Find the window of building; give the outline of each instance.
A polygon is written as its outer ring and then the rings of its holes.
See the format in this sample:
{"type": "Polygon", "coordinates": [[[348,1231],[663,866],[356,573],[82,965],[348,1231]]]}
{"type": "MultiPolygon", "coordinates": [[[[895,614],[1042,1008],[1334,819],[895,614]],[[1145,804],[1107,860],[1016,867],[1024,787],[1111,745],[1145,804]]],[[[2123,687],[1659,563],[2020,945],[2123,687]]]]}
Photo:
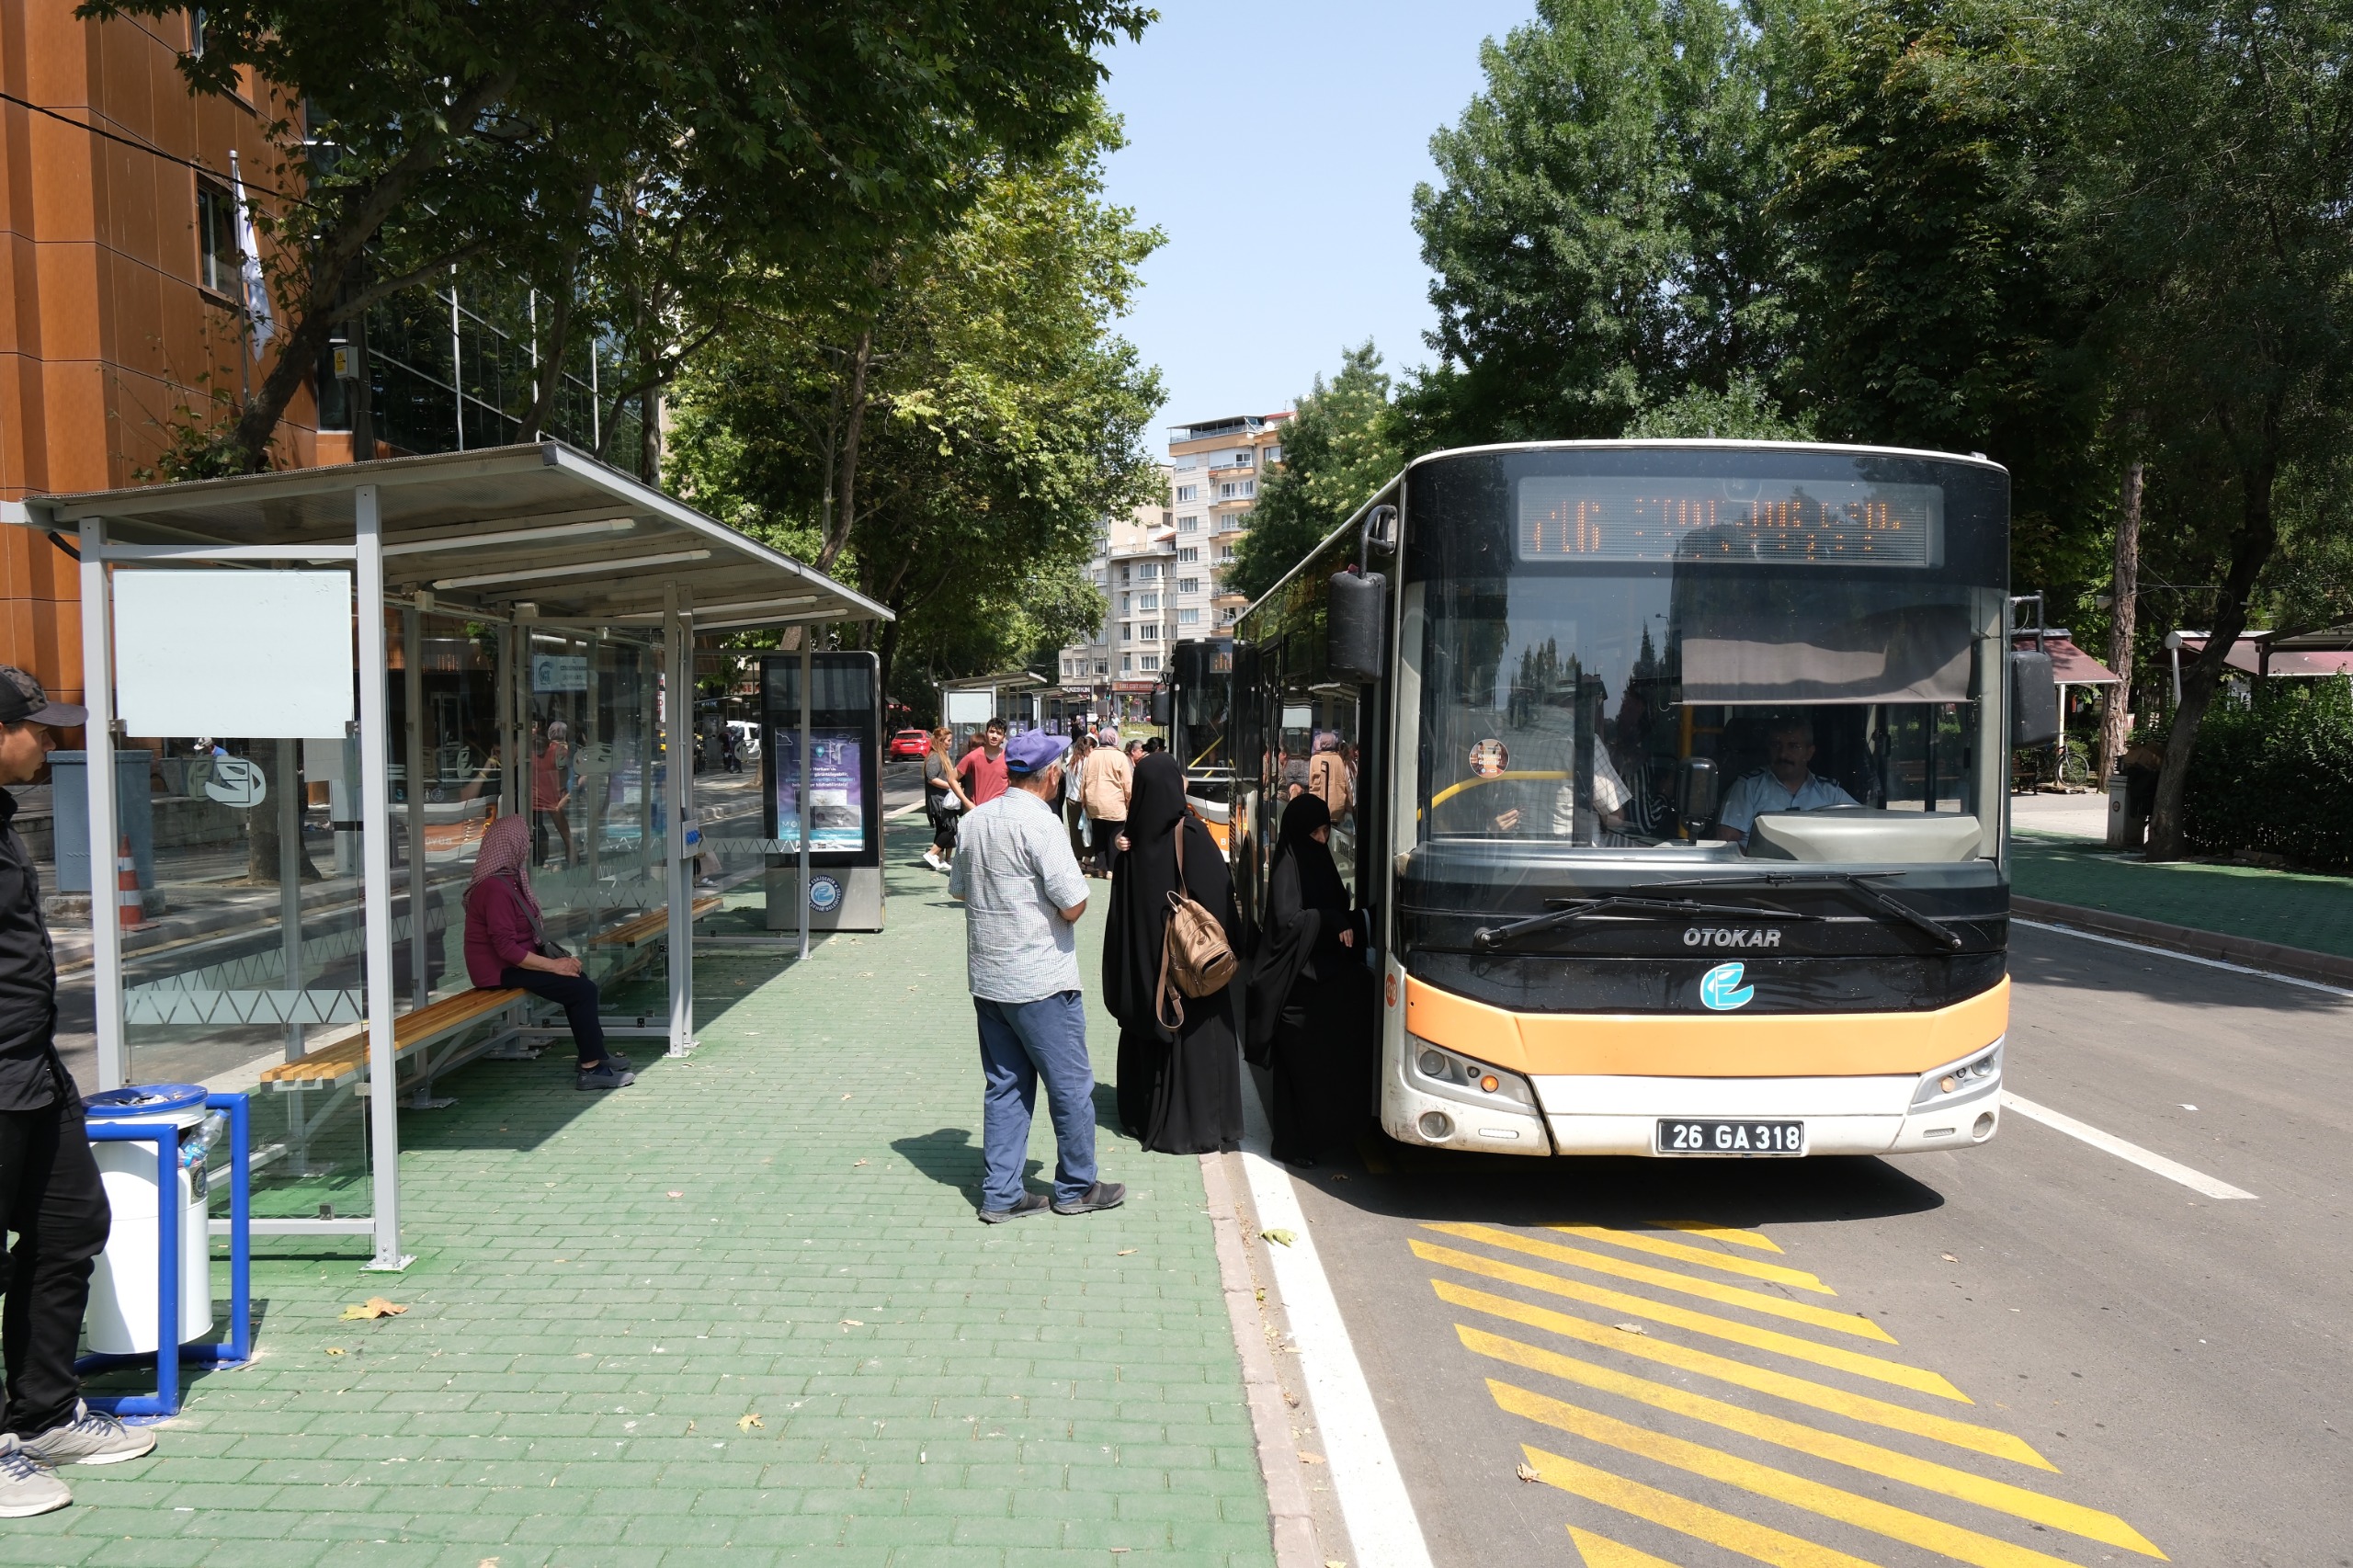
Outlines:
{"type": "Polygon", "coordinates": [[[1263,449],[1266,462],[1278,463],[1282,460],[1282,447],[1279,444],[1271,444],[1263,449]]]}
{"type": "Polygon", "coordinates": [[[1199,624],[1200,611],[1197,608],[1181,608],[1177,613],[1177,624],[1188,626],[1199,624]]]}
{"type": "Polygon", "coordinates": [[[1199,485],[1183,485],[1176,488],[1176,500],[1180,503],[1195,501],[1199,498],[1199,485]]]}
{"type": "Polygon", "coordinates": [[[1229,607],[1219,610],[1219,623],[1225,625],[1231,625],[1235,621],[1240,612],[1237,607],[1229,607]]]}
{"type": "Polygon", "coordinates": [[[1160,668],[1160,656],[1156,654],[1145,654],[1142,656],[1141,665],[1142,669],[1146,672],[1154,672],[1160,668]]]}
{"type": "Polygon", "coordinates": [[[1138,595],[1138,611],[1154,611],[1159,609],[1160,597],[1156,592],[1138,595]]]}
{"type": "Polygon", "coordinates": [[[1180,563],[1188,563],[1199,561],[1199,548],[1196,546],[1183,546],[1177,550],[1177,558],[1180,563]]]}
{"type": "Polygon", "coordinates": [[[1198,594],[1201,587],[1200,578],[1195,577],[1178,578],[1176,590],[1180,594],[1198,594]]]}
{"type": "Polygon", "coordinates": [[[1139,582],[1152,582],[1157,580],[1159,574],[1158,564],[1154,562],[1144,562],[1135,566],[1135,575],[1139,582]]]}
{"type": "Polygon", "coordinates": [[[204,8],[196,6],[188,11],[189,45],[188,53],[193,58],[201,59],[205,53],[207,17],[204,8]]]}
{"type": "Polygon", "coordinates": [[[1245,509],[1223,515],[1219,519],[1219,533],[1230,533],[1246,529],[1249,526],[1249,512],[1245,509]]]}
{"type": "Polygon", "coordinates": [[[1123,622],[1120,627],[1120,640],[1124,642],[1133,641],[1133,629],[1131,624],[1123,622]]]}
{"type": "Polygon", "coordinates": [[[1108,659],[1095,660],[1094,672],[1098,677],[1108,675],[1109,668],[1108,659]]]}
{"type": "Polygon", "coordinates": [[[1148,642],[1160,642],[1161,625],[1157,622],[1145,622],[1141,624],[1142,641],[1148,642]]]}
{"type": "Polygon", "coordinates": [[[228,189],[199,178],[197,184],[197,222],[199,244],[199,281],[201,287],[224,294],[235,294],[240,268],[233,196],[228,189]]]}
{"type": "Polygon", "coordinates": [[[1131,580],[1131,568],[1123,564],[1119,569],[1119,580],[1123,585],[1131,580]]]}
{"type": "Polygon", "coordinates": [[[1218,562],[1222,563],[1232,563],[1236,558],[1236,547],[1232,543],[1225,543],[1219,546],[1218,562]]]}
{"type": "Polygon", "coordinates": [[[1123,615],[1129,612],[1131,606],[1131,595],[1122,592],[1119,597],[1119,613],[1123,615]]]}
{"type": "Polygon", "coordinates": [[[1133,655],[1122,653],[1120,661],[1120,669],[1122,674],[1131,673],[1133,669],[1133,655]]]}
{"type": "Polygon", "coordinates": [[[1198,531],[1200,524],[1200,517],[1197,515],[1181,516],[1177,520],[1177,528],[1180,533],[1188,533],[1198,531]]]}

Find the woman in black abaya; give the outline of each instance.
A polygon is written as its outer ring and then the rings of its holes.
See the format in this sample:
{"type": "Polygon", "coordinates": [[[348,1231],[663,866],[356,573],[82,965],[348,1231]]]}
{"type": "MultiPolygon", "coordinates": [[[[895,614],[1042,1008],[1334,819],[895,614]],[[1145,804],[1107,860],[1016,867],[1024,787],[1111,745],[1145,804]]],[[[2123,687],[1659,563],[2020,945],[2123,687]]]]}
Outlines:
{"type": "Polygon", "coordinates": [[[1171,893],[1178,889],[1176,834],[1183,833],[1183,891],[1219,918],[1230,943],[1235,942],[1238,924],[1226,862],[1205,827],[1185,809],[1183,767],[1165,752],[1148,755],[1137,767],[1111,898],[1102,958],[1105,1004],[1120,1024],[1116,1073],[1120,1121],[1150,1150],[1174,1153],[1200,1153],[1238,1148],[1243,1126],[1239,1055],[1229,991],[1182,999],[1183,1021],[1172,1030],[1154,1013],[1171,893]]]}
{"type": "Polygon", "coordinates": [[[1362,963],[1365,919],[1355,910],[1328,847],[1331,816],[1324,800],[1304,792],[1284,803],[1258,957],[1249,985],[1248,1016],[1254,1062],[1265,1049],[1272,1079],[1272,1156],[1285,1164],[1311,1165],[1347,1135],[1362,1110],[1358,1015],[1366,983],[1362,963]]]}

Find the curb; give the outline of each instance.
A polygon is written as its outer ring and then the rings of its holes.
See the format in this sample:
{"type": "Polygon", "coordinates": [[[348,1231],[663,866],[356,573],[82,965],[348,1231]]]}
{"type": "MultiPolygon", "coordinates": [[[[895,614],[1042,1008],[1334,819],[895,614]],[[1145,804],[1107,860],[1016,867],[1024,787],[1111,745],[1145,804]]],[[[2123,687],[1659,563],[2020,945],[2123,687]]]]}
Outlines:
{"type": "Polygon", "coordinates": [[[1247,1258],[1243,1227],[1256,1223],[1245,1211],[1240,1186],[1230,1178],[1225,1155],[1206,1153],[1199,1157],[1213,1231],[1221,1279],[1249,1407],[1268,1506],[1271,1537],[1277,1568],[1319,1568],[1324,1562],[1285,1394],[1271,1354],[1265,1290],[1257,1285],[1247,1258]]]}
{"type": "Polygon", "coordinates": [[[2102,910],[2012,895],[2012,913],[2026,918],[2079,928],[2085,931],[2337,987],[2353,989],[2353,959],[2245,937],[2192,928],[2102,910]]]}

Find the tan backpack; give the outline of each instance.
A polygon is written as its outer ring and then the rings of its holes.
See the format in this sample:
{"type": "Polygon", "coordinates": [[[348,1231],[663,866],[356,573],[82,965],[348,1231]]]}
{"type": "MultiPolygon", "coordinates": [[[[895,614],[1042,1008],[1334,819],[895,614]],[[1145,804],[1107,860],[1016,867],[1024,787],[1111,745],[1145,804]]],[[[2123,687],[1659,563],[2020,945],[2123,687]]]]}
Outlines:
{"type": "Polygon", "coordinates": [[[1168,893],[1170,912],[1165,930],[1160,972],[1155,994],[1155,1017],[1163,1028],[1173,1030],[1183,1027],[1185,997],[1206,997],[1227,986],[1239,967],[1218,917],[1185,892],[1183,846],[1188,817],[1180,817],[1174,833],[1178,887],[1168,893]],[[1173,1006],[1174,1021],[1167,1015],[1173,1006]]]}

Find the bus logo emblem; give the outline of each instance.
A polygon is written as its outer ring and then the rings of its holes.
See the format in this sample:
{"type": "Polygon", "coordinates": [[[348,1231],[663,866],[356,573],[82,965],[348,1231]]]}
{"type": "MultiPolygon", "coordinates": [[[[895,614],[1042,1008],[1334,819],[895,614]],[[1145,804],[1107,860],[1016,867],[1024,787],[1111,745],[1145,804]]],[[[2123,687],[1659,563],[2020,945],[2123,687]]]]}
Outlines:
{"type": "Polygon", "coordinates": [[[1742,983],[1745,965],[1738,961],[1715,966],[1701,977],[1699,990],[1701,1002],[1708,1009],[1719,1011],[1733,1010],[1745,1006],[1753,998],[1755,987],[1742,983]]]}

